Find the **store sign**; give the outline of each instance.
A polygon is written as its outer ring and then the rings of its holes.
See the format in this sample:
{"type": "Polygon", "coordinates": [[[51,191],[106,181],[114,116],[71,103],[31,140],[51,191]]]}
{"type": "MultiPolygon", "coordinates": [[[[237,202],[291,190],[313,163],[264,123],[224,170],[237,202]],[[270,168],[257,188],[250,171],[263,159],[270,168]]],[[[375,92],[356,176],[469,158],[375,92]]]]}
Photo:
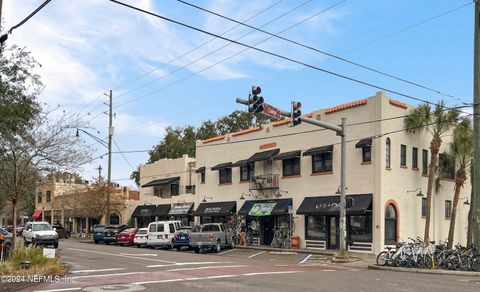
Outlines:
{"type": "Polygon", "coordinates": [[[190,211],[192,204],[193,203],[187,203],[185,204],[174,204],[169,212],[169,215],[181,215],[186,214],[190,211]]]}
{"type": "Polygon", "coordinates": [[[221,213],[219,212],[223,209],[220,207],[207,207],[206,209],[205,207],[204,213],[210,214],[221,213]]]}
{"type": "Polygon", "coordinates": [[[340,202],[331,202],[327,203],[323,203],[317,204],[315,205],[315,209],[339,209],[340,207],[340,202]]]}
{"type": "Polygon", "coordinates": [[[149,217],[150,215],[150,210],[146,208],[142,209],[141,209],[139,213],[139,217],[149,217]]]}
{"type": "Polygon", "coordinates": [[[251,216],[270,216],[272,211],[274,208],[276,204],[277,203],[255,203],[250,210],[248,215],[251,216]]]}

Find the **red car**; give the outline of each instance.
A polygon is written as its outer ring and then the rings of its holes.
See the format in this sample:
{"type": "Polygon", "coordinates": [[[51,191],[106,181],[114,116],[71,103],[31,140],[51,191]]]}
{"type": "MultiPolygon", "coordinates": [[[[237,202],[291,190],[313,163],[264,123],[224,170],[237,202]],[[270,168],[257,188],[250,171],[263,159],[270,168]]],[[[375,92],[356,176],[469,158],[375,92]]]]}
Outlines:
{"type": "Polygon", "coordinates": [[[138,228],[127,228],[119,233],[116,238],[117,240],[117,244],[122,245],[133,245],[135,236],[138,230],[138,228]]]}

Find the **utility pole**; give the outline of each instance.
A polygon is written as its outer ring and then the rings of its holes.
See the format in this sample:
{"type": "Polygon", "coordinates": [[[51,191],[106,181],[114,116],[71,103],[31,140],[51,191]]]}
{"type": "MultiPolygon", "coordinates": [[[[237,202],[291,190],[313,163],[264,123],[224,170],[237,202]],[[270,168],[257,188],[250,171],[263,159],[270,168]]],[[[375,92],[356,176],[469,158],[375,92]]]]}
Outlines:
{"type": "Polygon", "coordinates": [[[101,180],[101,172],[102,168],[100,164],[97,169],[98,171],[98,179],[101,180]]]}
{"type": "MultiPolygon", "coordinates": [[[[107,181],[109,186],[111,186],[111,165],[112,145],[112,140],[114,132],[114,128],[112,124],[112,119],[113,115],[112,110],[112,90],[110,90],[109,93],[109,129],[108,134],[109,132],[108,141],[108,172],[107,181]]],[[[107,225],[111,223],[109,221],[110,215],[110,198],[111,196],[110,191],[107,195],[107,208],[106,221],[107,225]]]]}
{"type": "MultiPolygon", "coordinates": [[[[473,109],[474,115],[473,119],[474,135],[474,153],[473,158],[474,164],[474,168],[473,172],[476,174],[480,174],[480,95],[480,23],[480,0],[475,0],[474,45],[474,103],[473,109]]],[[[471,206],[473,211],[472,215],[473,223],[472,221],[473,229],[473,241],[478,247],[480,244],[480,178],[479,180],[477,175],[477,180],[473,181],[474,199],[471,206]]]]}
{"type": "Polygon", "coordinates": [[[0,34],[2,30],[1,31],[2,21],[2,12],[3,0],[0,0],[0,34]]]}

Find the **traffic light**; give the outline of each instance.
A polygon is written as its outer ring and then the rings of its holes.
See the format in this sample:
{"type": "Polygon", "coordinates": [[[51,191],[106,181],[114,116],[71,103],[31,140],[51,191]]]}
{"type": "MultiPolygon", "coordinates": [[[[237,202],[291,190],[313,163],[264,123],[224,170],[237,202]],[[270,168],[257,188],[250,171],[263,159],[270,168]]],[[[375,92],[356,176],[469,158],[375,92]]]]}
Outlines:
{"type": "Polygon", "coordinates": [[[259,113],[263,112],[263,105],[264,101],[263,97],[259,95],[261,92],[261,88],[257,86],[252,86],[252,91],[250,95],[249,94],[248,105],[248,109],[249,113],[259,113]]]}
{"type": "Polygon", "coordinates": [[[300,118],[301,114],[301,103],[299,102],[292,102],[291,116],[292,122],[291,126],[296,126],[300,124],[302,122],[300,118]]]}

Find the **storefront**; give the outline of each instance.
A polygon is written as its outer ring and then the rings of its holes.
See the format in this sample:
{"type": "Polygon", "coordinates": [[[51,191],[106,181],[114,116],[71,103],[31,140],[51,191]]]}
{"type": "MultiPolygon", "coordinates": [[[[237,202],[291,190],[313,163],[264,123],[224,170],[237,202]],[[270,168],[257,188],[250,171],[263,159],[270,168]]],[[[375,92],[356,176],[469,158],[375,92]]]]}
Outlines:
{"type": "Polygon", "coordinates": [[[167,215],[169,220],[178,220],[182,221],[185,226],[192,226],[194,223],[194,217],[193,210],[194,204],[193,202],[191,203],[177,203],[172,205],[167,215]]]}
{"type": "Polygon", "coordinates": [[[284,230],[289,237],[293,228],[293,223],[291,215],[288,211],[292,209],[292,199],[273,199],[271,200],[247,200],[243,205],[239,211],[238,214],[245,217],[248,229],[247,230],[247,238],[252,242],[246,242],[254,245],[271,245],[273,239],[277,230],[284,230]]]}
{"type": "Polygon", "coordinates": [[[149,223],[155,221],[155,217],[153,213],[156,209],[156,205],[141,205],[136,207],[136,208],[132,214],[132,218],[134,218],[136,222],[136,226],[139,228],[147,227],[149,223]]]}
{"type": "MultiPolygon", "coordinates": [[[[331,196],[306,197],[298,209],[297,214],[305,215],[305,231],[306,247],[316,249],[338,249],[339,245],[339,230],[340,196],[331,196]]],[[[372,194],[362,194],[358,195],[347,195],[347,204],[346,215],[348,249],[352,251],[364,251],[368,252],[372,251],[372,194]]]]}
{"type": "Polygon", "coordinates": [[[200,224],[209,223],[228,223],[230,216],[236,213],[236,201],[229,201],[227,202],[221,202],[201,203],[194,213],[195,216],[200,216],[200,224]]]}

